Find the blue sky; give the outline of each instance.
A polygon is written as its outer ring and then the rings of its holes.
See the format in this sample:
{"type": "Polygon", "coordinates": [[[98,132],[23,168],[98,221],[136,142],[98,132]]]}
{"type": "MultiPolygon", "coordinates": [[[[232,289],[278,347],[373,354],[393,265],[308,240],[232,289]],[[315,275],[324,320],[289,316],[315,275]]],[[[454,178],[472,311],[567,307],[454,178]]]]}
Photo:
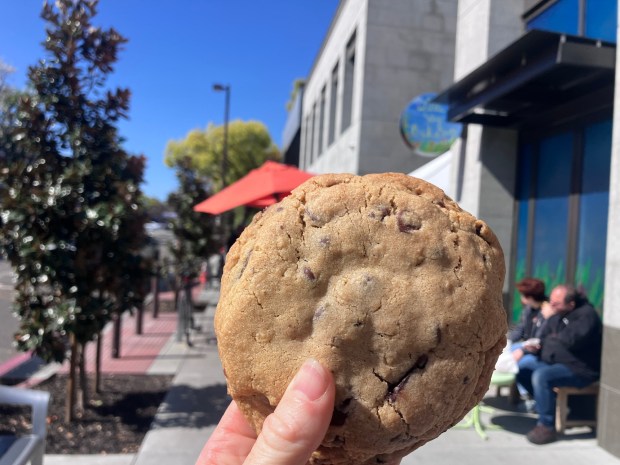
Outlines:
{"type": "MultiPolygon", "coordinates": [[[[176,188],[175,174],[162,163],[166,143],[172,139],[182,139],[192,129],[205,128],[210,121],[220,126],[224,118],[224,94],[211,90],[215,82],[231,85],[230,119],[257,120],[266,124],[275,143],[280,146],[282,133],[287,116],[285,107],[295,78],[307,76],[318,53],[338,4],[338,0],[150,0],[101,0],[94,23],[105,28],[113,27],[129,39],[109,81],[110,86],[128,87],[132,92],[129,118],[119,125],[120,133],[126,140],[124,148],[131,153],[146,155],[148,162],[143,190],[147,195],[163,199],[176,188]]],[[[18,88],[25,86],[27,67],[45,56],[41,44],[45,37],[44,23],[40,18],[42,0],[0,0],[0,58],[16,69],[9,83],[18,88]]]]}

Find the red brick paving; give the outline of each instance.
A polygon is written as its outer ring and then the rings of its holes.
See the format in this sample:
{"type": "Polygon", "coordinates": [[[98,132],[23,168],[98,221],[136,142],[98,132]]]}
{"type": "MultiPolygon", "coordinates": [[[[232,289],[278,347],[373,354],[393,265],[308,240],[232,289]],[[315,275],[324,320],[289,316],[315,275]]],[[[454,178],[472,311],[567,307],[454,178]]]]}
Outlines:
{"type": "MultiPolygon", "coordinates": [[[[111,324],[104,330],[101,355],[101,373],[136,374],[146,374],[166,343],[175,332],[177,317],[176,313],[160,313],[157,319],[153,318],[151,312],[144,311],[143,330],[141,335],[136,334],[136,314],[123,318],[121,329],[120,358],[112,358],[113,329],[111,324]]],[[[95,371],[96,345],[91,343],[87,348],[86,370],[91,373],[95,371]]],[[[58,372],[64,373],[68,372],[69,365],[66,361],[58,372]]]]}
{"type": "MultiPolygon", "coordinates": [[[[132,315],[126,314],[123,318],[121,328],[120,358],[112,358],[112,346],[113,338],[112,323],[104,329],[101,356],[101,368],[103,373],[134,374],[145,374],[155,361],[161,351],[176,331],[177,323],[177,312],[159,312],[158,318],[153,318],[151,308],[144,311],[143,317],[142,334],[136,334],[136,324],[137,312],[132,315]]],[[[0,374],[10,371],[31,358],[30,352],[19,355],[0,365],[0,374]]],[[[86,365],[87,371],[93,373],[95,369],[96,345],[90,342],[86,349],[86,365]]],[[[171,303],[175,297],[173,292],[161,292],[159,302],[166,303],[168,308],[172,307],[171,303]]],[[[192,292],[195,302],[201,291],[201,286],[194,286],[192,292]]],[[[21,384],[36,384],[42,380],[35,376],[21,384]]],[[[68,373],[69,363],[65,362],[58,371],[62,373],[68,373]]],[[[165,306],[161,304],[160,309],[165,306]]]]}
{"type": "MultiPolygon", "coordinates": [[[[162,349],[176,331],[177,323],[177,314],[170,312],[160,312],[157,319],[153,318],[151,309],[144,311],[143,330],[141,335],[136,334],[136,320],[137,314],[125,316],[122,321],[121,331],[121,351],[119,359],[112,358],[112,351],[113,333],[111,324],[104,330],[103,337],[101,366],[102,373],[143,374],[147,373],[162,349]]],[[[95,372],[96,346],[92,343],[87,346],[86,368],[88,372],[95,372]]],[[[160,293],[160,302],[172,301],[175,297],[173,292],[160,293]]],[[[70,365],[66,361],[59,371],[63,373],[67,373],[70,365]]],[[[195,300],[200,292],[200,286],[195,286],[192,293],[195,300]]]]}

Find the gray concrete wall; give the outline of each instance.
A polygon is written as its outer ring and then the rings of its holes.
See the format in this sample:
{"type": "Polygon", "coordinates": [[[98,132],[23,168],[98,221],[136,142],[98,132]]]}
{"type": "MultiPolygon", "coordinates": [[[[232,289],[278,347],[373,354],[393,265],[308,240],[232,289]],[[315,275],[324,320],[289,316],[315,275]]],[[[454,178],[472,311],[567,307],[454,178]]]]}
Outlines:
{"type": "MultiPolygon", "coordinates": [[[[457,155],[453,164],[453,173],[452,178],[456,188],[456,199],[464,209],[486,221],[496,234],[503,248],[508,271],[511,266],[510,260],[511,256],[514,196],[514,188],[518,143],[518,135],[516,131],[469,125],[467,129],[467,136],[454,146],[454,150],[457,155]]],[[[494,2],[490,0],[460,0],[458,7],[457,38],[455,65],[455,80],[464,77],[519,37],[524,32],[520,17],[525,7],[524,0],[505,2],[494,2]]],[[[510,284],[506,279],[504,290],[506,295],[510,284]]]]}
{"type": "Polygon", "coordinates": [[[416,155],[405,144],[399,132],[399,120],[402,112],[413,98],[423,93],[440,91],[451,84],[453,75],[457,4],[456,0],[370,0],[368,6],[366,52],[364,72],[359,172],[363,174],[380,171],[410,172],[430,160],[416,155]]]}
{"type": "MultiPolygon", "coordinates": [[[[366,40],[366,20],[368,0],[343,0],[321,50],[319,51],[310,75],[307,77],[303,105],[301,152],[301,167],[314,173],[341,172],[358,173],[358,168],[362,89],[364,60],[364,51],[366,40]],[[327,103],[331,98],[331,74],[338,63],[338,89],[336,115],[335,142],[321,151],[312,163],[307,154],[307,142],[308,132],[306,128],[307,116],[312,110],[314,104],[319,102],[321,90],[326,86],[327,90],[327,103]],[[356,54],[353,90],[352,123],[344,132],[341,127],[346,44],[354,32],[356,36],[356,54]]],[[[323,124],[323,134],[318,135],[316,130],[314,144],[318,143],[320,137],[327,139],[327,133],[329,126],[329,116],[323,124]]]]}
{"type": "MultiPolygon", "coordinates": [[[[597,437],[600,445],[614,455],[620,457],[620,372],[617,361],[620,350],[620,288],[618,284],[620,280],[620,245],[610,238],[617,238],[620,234],[620,92],[615,92],[612,143],[612,156],[610,172],[610,191],[608,224],[606,258],[604,312],[604,328],[601,383],[599,405],[597,437]]],[[[616,89],[620,88],[620,76],[616,73],[615,85],[616,89]]],[[[618,71],[620,64],[620,55],[617,50],[616,65],[618,71]]],[[[617,22],[620,24],[620,15],[617,22]]]]}
{"type": "MultiPolygon", "coordinates": [[[[430,160],[415,155],[405,144],[399,132],[400,115],[410,101],[419,94],[440,90],[451,84],[453,73],[457,0],[345,0],[341,6],[325,42],[316,60],[305,89],[301,147],[302,167],[315,173],[336,172],[350,172],[358,174],[389,171],[409,172],[430,160]],[[306,153],[308,132],[306,128],[307,116],[315,103],[319,102],[321,89],[327,86],[327,101],[331,98],[330,80],[332,71],[339,62],[339,81],[336,135],[334,143],[324,149],[314,161],[306,153]],[[356,36],[356,54],[351,127],[341,131],[345,52],[346,44],[355,30],[356,36]]],[[[326,138],[329,125],[327,118],[323,125],[323,135],[315,135],[314,146],[319,141],[318,137],[326,138]]]]}

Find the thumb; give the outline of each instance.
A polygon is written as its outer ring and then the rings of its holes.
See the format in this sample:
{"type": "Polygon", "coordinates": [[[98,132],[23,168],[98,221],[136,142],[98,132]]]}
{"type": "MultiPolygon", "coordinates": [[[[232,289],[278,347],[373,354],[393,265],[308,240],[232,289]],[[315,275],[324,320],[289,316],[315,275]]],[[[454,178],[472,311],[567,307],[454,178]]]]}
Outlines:
{"type": "Polygon", "coordinates": [[[313,451],[318,447],[325,435],[333,413],[335,392],[334,382],[331,373],[314,360],[308,360],[301,368],[290,384],[275,411],[265,419],[261,432],[251,452],[244,463],[248,465],[305,465],[313,451]]]}

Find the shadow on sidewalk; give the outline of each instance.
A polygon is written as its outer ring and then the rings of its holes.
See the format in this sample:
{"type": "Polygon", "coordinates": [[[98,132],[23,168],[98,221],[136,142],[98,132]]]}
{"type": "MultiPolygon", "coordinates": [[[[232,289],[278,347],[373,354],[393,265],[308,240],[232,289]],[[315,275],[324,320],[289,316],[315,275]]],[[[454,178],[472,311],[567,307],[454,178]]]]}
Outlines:
{"type": "Polygon", "coordinates": [[[227,393],[226,384],[217,384],[198,389],[188,385],[180,385],[172,386],[165,400],[162,404],[153,424],[154,429],[179,427],[190,428],[201,428],[216,425],[219,421],[231,400],[227,393]]]}
{"type": "MultiPolygon", "coordinates": [[[[490,417],[491,423],[500,427],[505,431],[525,436],[536,424],[537,420],[537,415],[532,413],[526,413],[519,409],[518,405],[511,405],[507,397],[485,397],[484,404],[496,410],[490,417]]],[[[565,434],[559,435],[559,441],[565,441],[591,439],[596,438],[596,431],[587,427],[569,429],[565,434]]]]}
{"type": "Polygon", "coordinates": [[[504,430],[517,434],[524,435],[536,426],[536,420],[537,419],[519,415],[503,414],[504,412],[501,414],[497,414],[493,416],[491,420],[492,424],[499,426],[504,430]]]}

